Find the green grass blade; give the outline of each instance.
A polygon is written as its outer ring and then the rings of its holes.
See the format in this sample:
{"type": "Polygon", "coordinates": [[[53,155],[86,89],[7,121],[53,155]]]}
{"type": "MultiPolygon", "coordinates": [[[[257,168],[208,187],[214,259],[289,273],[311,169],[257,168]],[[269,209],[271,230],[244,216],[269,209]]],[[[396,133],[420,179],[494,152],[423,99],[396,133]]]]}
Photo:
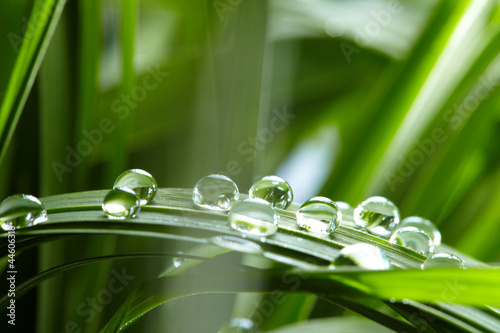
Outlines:
{"type": "Polygon", "coordinates": [[[35,23],[31,38],[25,39],[17,59],[2,103],[0,107],[0,163],[1,163],[20,116],[41,64],[65,4],[66,0],[37,0],[34,5],[30,20],[35,23]]]}

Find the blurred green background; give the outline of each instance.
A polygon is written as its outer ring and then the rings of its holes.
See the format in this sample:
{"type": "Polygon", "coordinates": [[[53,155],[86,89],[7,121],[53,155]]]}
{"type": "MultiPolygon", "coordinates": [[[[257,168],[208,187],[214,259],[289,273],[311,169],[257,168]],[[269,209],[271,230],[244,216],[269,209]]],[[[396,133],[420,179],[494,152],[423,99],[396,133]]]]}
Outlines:
{"type": "MultiPolygon", "coordinates": [[[[0,166],[0,198],[20,192],[43,196],[111,187],[117,175],[127,168],[142,168],[152,173],[160,187],[192,187],[199,178],[211,173],[223,173],[235,180],[242,192],[246,192],[256,178],[274,173],[288,180],[294,190],[297,203],[319,194],[355,205],[370,195],[384,195],[398,205],[403,216],[417,215],[430,219],[441,229],[444,242],[480,260],[491,262],[500,260],[500,116],[499,1],[268,0],[73,0],[69,2],[50,0],[0,2],[0,123],[2,158],[0,166]]],[[[22,324],[30,331],[64,331],[64,322],[78,317],[73,311],[83,298],[73,295],[80,285],[106,283],[110,267],[97,270],[81,270],[50,281],[37,295],[31,294],[22,299],[22,309],[37,321],[22,324]]],[[[114,252],[121,248],[155,248],[137,239],[103,238],[80,238],[73,248],[61,241],[23,255],[26,277],[44,267],[73,258],[114,252]]],[[[202,295],[194,301],[186,299],[166,306],[203,312],[215,301],[202,295]]],[[[152,264],[136,263],[133,275],[156,271],[152,264]]],[[[200,317],[215,327],[225,318],[210,319],[213,310],[200,317]]],[[[147,323],[162,323],[158,310],[147,323]]],[[[97,319],[90,323],[87,332],[101,326],[97,319]]],[[[172,331],[188,331],[179,327],[181,320],[172,324],[172,331]]],[[[170,243],[167,247],[177,249],[180,245],[170,243]]],[[[144,329],[140,322],[131,329],[144,329]]]]}

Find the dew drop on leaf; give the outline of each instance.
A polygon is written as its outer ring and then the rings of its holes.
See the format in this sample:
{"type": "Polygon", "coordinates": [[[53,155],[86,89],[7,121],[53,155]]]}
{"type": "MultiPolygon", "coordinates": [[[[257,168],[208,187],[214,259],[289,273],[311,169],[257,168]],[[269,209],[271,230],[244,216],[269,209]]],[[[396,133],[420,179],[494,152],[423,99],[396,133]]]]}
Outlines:
{"type": "Polygon", "coordinates": [[[342,220],[342,213],[337,205],[331,200],[325,197],[313,197],[302,204],[296,214],[298,226],[312,232],[324,234],[329,234],[338,228],[342,220]]]}
{"type": "Polygon", "coordinates": [[[409,226],[418,228],[418,229],[422,230],[428,234],[431,238],[436,246],[441,244],[441,234],[437,227],[430,221],[421,217],[415,216],[411,216],[403,219],[400,224],[400,228],[409,226]]]}
{"type": "Polygon", "coordinates": [[[139,169],[131,169],[124,172],[118,176],[114,184],[113,189],[123,188],[127,188],[134,191],[137,195],[140,200],[140,204],[144,205],[151,202],[156,194],[158,186],[156,181],[151,174],[143,170],[139,169]]]}
{"type": "Polygon", "coordinates": [[[255,326],[252,320],[245,318],[232,318],[229,323],[225,325],[222,329],[217,332],[219,333],[254,333],[255,331],[255,326]]]}
{"type": "Polygon", "coordinates": [[[255,254],[261,253],[262,249],[260,245],[256,243],[249,240],[237,237],[225,235],[220,235],[222,236],[217,236],[210,238],[210,242],[213,244],[223,248],[240,252],[244,253],[255,254]]]}
{"type": "Polygon", "coordinates": [[[463,261],[458,257],[452,254],[446,253],[438,253],[434,254],[426,260],[424,262],[421,266],[422,269],[440,268],[445,267],[454,267],[464,269],[465,265],[463,261]]]}
{"type": "Polygon", "coordinates": [[[390,242],[405,247],[423,255],[427,256],[434,251],[434,244],[432,240],[428,234],[424,231],[412,226],[408,226],[399,229],[394,232],[390,238],[390,242]]]}
{"type": "Polygon", "coordinates": [[[391,266],[389,260],[380,247],[371,244],[361,243],[356,243],[358,244],[349,245],[343,248],[340,252],[339,256],[334,260],[333,265],[337,266],[350,265],[358,266],[365,269],[376,270],[380,270],[389,269],[391,266]]]}
{"type": "Polygon", "coordinates": [[[2,229],[9,230],[32,226],[47,220],[47,213],[43,205],[38,198],[31,195],[23,194],[18,194],[7,197],[0,205],[0,220],[2,229]]]}
{"type": "Polygon", "coordinates": [[[122,219],[135,217],[140,210],[140,203],[139,199],[137,195],[133,190],[126,188],[118,188],[112,190],[108,192],[103,201],[102,208],[104,212],[109,218],[118,219],[122,219]]]}
{"type": "Polygon", "coordinates": [[[223,175],[214,174],[205,177],[196,183],[193,192],[193,201],[195,205],[213,210],[226,211],[230,209],[239,199],[239,191],[237,185],[229,178],[223,175]]]}
{"type": "Polygon", "coordinates": [[[228,216],[229,223],[232,228],[246,234],[251,234],[259,236],[269,236],[275,233],[278,229],[278,217],[270,203],[264,200],[249,198],[238,202],[230,209],[228,216]]]}
{"type": "Polygon", "coordinates": [[[381,237],[388,238],[396,228],[399,223],[400,217],[399,211],[395,204],[384,197],[376,196],[367,199],[358,205],[354,210],[354,220],[357,225],[368,230],[371,233],[381,237]]]}
{"type": "Polygon", "coordinates": [[[250,198],[259,198],[268,201],[274,208],[278,208],[285,209],[292,203],[293,199],[293,194],[291,186],[283,179],[277,176],[270,175],[272,176],[266,176],[260,179],[253,184],[249,191],[250,198]]]}

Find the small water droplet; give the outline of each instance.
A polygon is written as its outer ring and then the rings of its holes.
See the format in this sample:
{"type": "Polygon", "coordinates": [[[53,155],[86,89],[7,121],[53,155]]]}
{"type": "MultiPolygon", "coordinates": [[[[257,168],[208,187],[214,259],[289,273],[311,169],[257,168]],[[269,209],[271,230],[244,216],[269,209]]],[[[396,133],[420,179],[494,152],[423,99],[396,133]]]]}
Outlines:
{"type": "Polygon", "coordinates": [[[439,246],[441,243],[441,234],[437,227],[430,221],[426,219],[416,216],[411,216],[403,219],[400,224],[399,228],[405,227],[412,226],[424,231],[430,236],[433,241],[434,245],[439,246]]]}
{"type": "Polygon", "coordinates": [[[409,300],[405,298],[405,299],[402,300],[402,303],[406,305],[409,304],[409,300]]]}
{"type": "Polygon", "coordinates": [[[43,205],[38,198],[31,195],[23,194],[18,194],[7,197],[0,205],[0,220],[2,229],[7,230],[17,229],[34,225],[41,223],[47,220],[47,213],[43,205]]]}
{"type": "MultiPolygon", "coordinates": [[[[174,257],[172,258],[173,264],[173,266],[177,268],[181,266],[185,259],[186,258],[178,257],[174,257]]],[[[184,254],[184,252],[182,251],[178,251],[177,254],[184,254]]]]}
{"type": "Polygon", "coordinates": [[[424,262],[421,266],[422,269],[438,268],[447,267],[454,267],[464,269],[465,265],[463,261],[458,257],[452,254],[446,253],[438,253],[434,254],[426,260],[424,262]]]}
{"type": "Polygon", "coordinates": [[[389,303],[396,303],[396,299],[393,297],[391,297],[389,301],[391,302],[389,303]]]}
{"type": "Polygon", "coordinates": [[[255,199],[250,198],[237,202],[231,209],[228,215],[228,219],[232,228],[241,232],[249,234],[253,234],[259,236],[269,236],[275,233],[278,229],[277,215],[274,209],[269,202],[261,199],[255,199]]]}
{"type": "Polygon", "coordinates": [[[214,210],[225,211],[229,210],[239,199],[239,191],[237,185],[229,178],[223,175],[214,174],[205,177],[198,181],[193,190],[193,202],[198,206],[214,210]]]}
{"type": "Polygon", "coordinates": [[[253,254],[257,254],[262,252],[261,246],[254,242],[242,238],[231,236],[215,236],[210,239],[211,243],[220,247],[240,252],[245,253],[253,254]]]}
{"type": "Polygon", "coordinates": [[[293,199],[293,194],[291,186],[283,179],[277,176],[272,175],[270,176],[266,176],[255,182],[250,189],[249,194],[250,198],[258,198],[263,199],[269,202],[274,208],[278,208],[285,209],[292,203],[293,199]]]}
{"type": "Polygon", "coordinates": [[[141,169],[131,169],[124,172],[118,176],[114,184],[113,189],[123,188],[127,188],[135,192],[140,200],[140,204],[144,205],[151,202],[156,194],[158,186],[156,180],[147,172],[141,169]]]}
{"type": "Polygon", "coordinates": [[[357,225],[366,229],[371,233],[383,237],[388,238],[399,223],[399,211],[395,204],[384,197],[376,196],[367,199],[358,205],[354,210],[354,220],[357,225]]]}
{"type": "Polygon", "coordinates": [[[388,269],[391,267],[389,260],[380,247],[364,243],[359,243],[344,247],[340,252],[340,253],[333,263],[335,266],[350,265],[355,265],[365,269],[376,270],[381,270],[388,269]]]}
{"type": "Polygon", "coordinates": [[[102,208],[105,213],[109,218],[118,219],[122,219],[135,217],[140,210],[140,202],[136,194],[133,190],[126,188],[118,188],[112,190],[108,192],[103,201],[102,208]]]}
{"type": "Polygon", "coordinates": [[[252,320],[245,318],[232,318],[229,323],[224,326],[218,333],[254,333],[255,331],[254,324],[252,320]]]}
{"type": "Polygon", "coordinates": [[[325,197],[313,197],[302,204],[296,214],[297,218],[297,224],[298,226],[313,232],[325,234],[329,234],[338,228],[342,220],[342,213],[337,205],[331,200],[325,197]]]}
{"type": "Polygon", "coordinates": [[[412,226],[408,226],[399,229],[394,232],[390,238],[391,243],[397,244],[412,250],[425,256],[427,256],[434,251],[434,244],[432,240],[428,234],[424,231],[412,226]]]}

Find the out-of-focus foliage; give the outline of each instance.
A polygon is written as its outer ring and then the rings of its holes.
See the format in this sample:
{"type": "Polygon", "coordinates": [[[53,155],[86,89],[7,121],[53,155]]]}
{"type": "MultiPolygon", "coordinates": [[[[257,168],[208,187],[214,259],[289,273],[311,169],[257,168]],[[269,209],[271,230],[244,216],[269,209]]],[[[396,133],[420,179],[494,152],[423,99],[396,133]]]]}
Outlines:
{"type": "MultiPolygon", "coordinates": [[[[40,196],[111,187],[116,176],[126,168],[142,168],[153,174],[161,187],[192,187],[198,179],[210,173],[223,173],[233,178],[244,193],[255,179],[266,174],[278,174],[292,183],[298,203],[318,193],[354,205],[370,195],[384,195],[397,204],[403,216],[418,215],[432,220],[441,229],[444,242],[477,259],[492,262],[500,259],[500,244],[495,236],[500,230],[500,111],[499,3],[493,0],[358,1],[324,0],[141,0],[22,0],[0,2],[0,147],[3,157],[0,163],[0,197],[26,192],[40,196]]],[[[19,307],[37,318],[39,331],[65,330],[64,323],[85,318],[74,311],[90,295],[96,295],[107,282],[111,266],[105,263],[65,274],[42,285],[38,297],[26,295],[19,307]]],[[[161,246],[176,252],[182,244],[147,242],[138,238],[81,237],[73,242],[61,241],[25,253],[25,274],[73,260],[112,253],[131,248],[147,251],[161,246]]],[[[196,301],[184,299],[168,303],[169,318],[183,318],[181,309],[192,308],[199,312],[209,308],[213,300],[202,295],[196,301]]],[[[148,263],[131,261],[137,275],[157,272],[148,263]]],[[[107,313],[98,311],[86,328],[99,329],[107,313]]],[[[160,312],[151,314],[152,330],[167,325],[160,312]]],[[[219,296],[220,309],[232,309],[232,299],[219,296]]],[[[289,321],[271,318],[269,327],[276,327],[289,321]]],[[[299,307],[304,298],[298,297],[291,308],[299,307]]],[[[208,323],[216,309],[204,313],[208,323]]],[[[179,323],[172,323],[171,330],[182,329],[179,323]]],[[[323,315],[320,304],[313,313],[323,315]]]]}

